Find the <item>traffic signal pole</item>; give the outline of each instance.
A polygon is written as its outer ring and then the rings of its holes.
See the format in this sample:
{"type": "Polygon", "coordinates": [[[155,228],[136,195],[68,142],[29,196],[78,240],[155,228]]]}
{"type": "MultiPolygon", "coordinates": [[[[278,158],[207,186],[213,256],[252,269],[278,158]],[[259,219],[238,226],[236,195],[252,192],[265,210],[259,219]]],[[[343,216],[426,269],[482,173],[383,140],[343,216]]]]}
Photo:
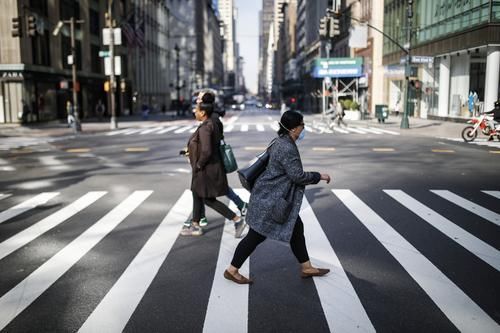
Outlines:
{"type": "Polygon", "coordinates": [[[409,129],[409,117],[410,97],[410,87],[409,80],[411,73],[411,54],[410,52],[411,48],[412,22],[413,12],[412,10],[413,0],[408,0],[407,15],[406,40],[405,48],[407,51],[406,55],[405,68],[405,97],[404,99],[405,103],[403,115],[401,120],[400,129],[409,129]]]}
{"type": "Polygon", "coordinates": [[[114,43],[114,31],[112,15],[112,10],[113,0],[108,0],[108,27],[110,32],[109,55],[111,64],[110,75],[110,106],[111,114],[110,125],[110,129],[113,130],[118,128],[116,116],[115,89],[115,74],[114,43]]]}
{"type": "Polygon", "coordinates": [[[74,132],[81,132],[81,124],[79,118],[79,114],[77,88],[77,77],[76,58],[76,54],[75,31],[75,25],[76,21],[74,17],[69,20],[70,27],[71,43],[72,65],[73,97],[73,108],[75,121],[74,132]]]}

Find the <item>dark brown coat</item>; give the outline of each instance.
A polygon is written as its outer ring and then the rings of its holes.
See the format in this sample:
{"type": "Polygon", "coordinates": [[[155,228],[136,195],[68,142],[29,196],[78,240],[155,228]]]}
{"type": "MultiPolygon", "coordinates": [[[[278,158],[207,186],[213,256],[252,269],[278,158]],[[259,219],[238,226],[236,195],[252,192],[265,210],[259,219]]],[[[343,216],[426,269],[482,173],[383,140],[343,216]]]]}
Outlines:
{"type": "Polygon", "coordinates": [[[213,198],[226,195],[228,191],[228,183],[219,149],[221,137],[221,132],[214,120],[209,118],[200,125],[190,138],[188,142],[188,147],[190,163],[192,168],[192,179],[191,190],[197,194],[202,198],[213,198]]]}

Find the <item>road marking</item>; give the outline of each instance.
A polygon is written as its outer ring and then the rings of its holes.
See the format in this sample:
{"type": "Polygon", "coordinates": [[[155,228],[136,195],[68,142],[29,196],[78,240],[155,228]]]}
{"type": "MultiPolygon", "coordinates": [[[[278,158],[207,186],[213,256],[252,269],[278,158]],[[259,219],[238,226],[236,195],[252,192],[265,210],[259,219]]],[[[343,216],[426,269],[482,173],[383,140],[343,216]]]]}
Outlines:
{"type": "Polygon", "coordinates": [[[150,148],[146,147],[128,147],[130,148],[125,148],[125,151],[128,152],[146,152],[150,150],[150,148]]]}
{"type": "Polygon", "coordinates": [[[181,230],[183,222],[188,219],[192,210],[192,195],[189,190],[185,190],[154,232],[129,265],[84,323],[78,332],[96,332],[100,331],[111,332],[122,332],[126,325],[172,248],[181,230]]]}
{"type": "Polygon", "coordinates": [[[379,128],[375,127],[370,127],[368,128],[372,129],[388,134],[396,135],[400,135],[400,133],[393,131],[379,128]]]}
{"type": "Polygon", "coordinates": [[[443,233],[443,234],[459,244],[467,250],[475,255],[498,271],[500,271],[500,252],[488,244],[469,233],[441,215],[416,200],[400,190],[384,190],[384,192],[421,218],[443,233]]]}
{"type": "Polygon", "coordinates": [[[241,127],[241,132],[248,132],[249,128],[249,125],[247,124],[242,124],[241,127]]]}
{"type": "Polygon", "coordinates": [[[279,125],[275,122],[274,122],[270,124],[271,129],[274,131],[278,131],[279,129],[279,125]]]}
{"type": "Polygon", "coordinates": [[[59,195],[59,192],[44,192],[40,194],[19,204],[4,211],[0,213],[0,224],[12,218],[21,214],[38,206],[43,205],[56,196],[59,195]]]}
{"type": "Polygon", "coordinates": [[[4,329],[15,317],[23,311],[55,282],[119,224],[148,197],[151,195],[152,191],[135,191],[111,211],[69,244],[61,250],[8,292],[0,298],[0,330],[4,329]]]}
{"type": "Polygon", "coordinates": [[[331,332],[376,332],[363,306],[343,268],[329,240],[325,234],[306,197],[304,197],[302,203],[300,215],[306,225],[304,231],[309,255],[315,266],[322,267],[327,267],[332,270],[329,274],[320,278],[314,278],[314,281],[325,317],[328,323],[331,332]]]}
{"type": "Polygon", "coordinates": [[[69,149],[66,149],[66,152],[69,153],[85,153],[90,152],[90,149],[88,148],[73,148],[69,149]]]}
{"type": "Polygon", "coordinates": [[[0,171],[15,171],[16,169],[15,167],[11,166],[7,160],[0,158],[0,171]]]}
{"type": "Polygon", "coordinates": [[[450,149],[432,149],[432,152],[437,153],[455,153],[455,151],[450,149]]]}
{"type": "Polygon", "coordinates": [[[185,132],[189,130],[194,126],[192,125],[188,125],[190,126],[185,126],[180,128],[180,129],[175,130],[174,133],[177,134],[185,132]]]}
{"type": "Polygon", "coordinates": [[[420,286],[455,326],[459,331],[468,332],[500,332],[500,326],[437,268],[424,256],[369,207],[349,190],[340,190],[331,190],[356,217],[378,240],[401,265],[407,272],[420,286]]]}
{"type": "Polygon", "coordinates": [[[463,208],[491,222],[499,226],[500,226],[500,215],[494,212],[476,204],[453,193],[447,190],[430,190],[435,194],[463,208]]]}
{"type": "Polygon", "coordinates": [[[65,207],[45,218],[19,233],[6,240],[0,244],[0,259],[2,259],[11,253],[15,251],[66,220],[73,216],[93,203],[107,193],[106,191],[93,191],[86,194],[71,204],[65,207]]]}
{"type": "Polygon", "coordinates": [[[134,129],[130,129],[126,132],[122,134],[124,135],[128,135],[135,134],[144,130],[144,128],[136,128],[134,129]]]}
{"type": "Polygon", "coordinates": [[[5,199],[11,196],[13,194],[8,194],[0,193],[0,200],[1,200],[5,199]]]}
{"type": "Polygon", "coordinates": [[[393,148],[373,148],[371,149],[375,152],[393,152],[396,150],[393,148]]]}
{"type": "Polygon", "coordinates": [[[112,136],[116,135],[123,134],[131,130],[130,128],[125,128],[127,129],[117,130],[116,130],[106,133],[107,136],[112,136]]]}
{"type": "Polygon", "coordinates": [[[258,124],[256,125],[257,131],[262,132],[266,131],[265,130],[264,126],[262,124],[258,124]]]}
{"type": "Polygon", "coordinates": [[[229,125],[225,126],[224,131],[225,132],[230,132],[234,129],[234,125],[230,124],[232,125],[229,125]]]}
{"type": "Polygon", "coordinates": [[[57,156],[41,156],[37,158],[40,160],[41,164],[47,166],[49,169],[54,170],[68,170],[69,166],[60,161],[55,157],[57,156]]]}
{"type": "Polygon", "coordinates": [[[335,126],[330,129],[326,129],[329,130],[331,134],[332,133],[339,132],[343,134],[349,134],[350,132],[346,130],[339,127],[335,127],[335,126]]]}
{"type": "Polygon", "coordinates": [[[380,135],[383,133],[379,131],[374,129],[369,128],[357,127],[356,128],[361,130],[364,131],[375,134],[380,135]]]}
{"type": "Polygon", "coordinates": [[[500,191],[481,191],[484,193],[488,194],[497,198],[500,199],[500,191]]]}
{"type": "Polygon", "coordinates": [[[337,150],[333,147],[313,147],[312,150],[315,151],[334,151],[337,150]]]}
{"type": "Polygon", "coordinates": [[[149,134],[154,132],[157,131],[164,129],[164,127],[162,126],[158,127],[156,127],[148,129],[145,130],[139,133],[141,135],[149,134]]]}
{"type": "Polygon", "coordinates": [[[500,150],[496,150],[494,151],[490,150],[489,152],[493,154],[500,154],[500,150]]]}
{"type": "MultiPolygon", "coordinates": [[[[224,271],[231,261],[236,247],[241,240],[234,237],[234,222],[226,220],[222,235],[220,248],[216,266],[215,274],[209,299],[203,328],[203,332],[209,333],[230,331],[243,333],[248,331],[248,309],[249,285],[239,285],[231,281],[226,280],[223,276],[224,271]]],[[[240,269],[240,273],[245,276],[249,276],[249,257],[240,269]]],[[[248,202],[249,196],[249,192],[239,189],[235,192],[241,197],[243,201],[248,202]]],[[[230,209],[236,209],[235,204],[231,201],[230,209]]]]}
{"type": "Polygon", "coordinates": [[[165,128],[157,132],[156,134],[163,134],[168,132],[173,131],[179,128],[181,126],[171,126],[166,128],[165,128]]]}
{"type": "Polygon", "coordinates": [[[353,132],[359,134],[367,134],[367,133],[358,129],[351,127],[344,127],[343,129],[349,132],[353,132]]]}

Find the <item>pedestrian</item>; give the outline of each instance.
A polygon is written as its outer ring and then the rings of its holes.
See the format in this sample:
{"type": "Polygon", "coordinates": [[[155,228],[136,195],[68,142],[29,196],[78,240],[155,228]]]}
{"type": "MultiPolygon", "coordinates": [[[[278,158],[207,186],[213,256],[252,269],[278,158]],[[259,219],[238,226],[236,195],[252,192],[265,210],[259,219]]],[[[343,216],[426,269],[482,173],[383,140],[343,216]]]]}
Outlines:
{"type": "Polygon", "coordinates": [[[106,110],[104,104],[103,104],[101,99],[99,99],[97,105],[96,103],[95,112],[97,116],[99,121],[101,121],[103,118],[106,110]]]}
{"type": "Polygon", "coordinates": [[[337,123],[340,128],[341,122],[346,128],[347,126],[347,125],[343,120],[345,113],[344,108],[341,102],[342,101],[337,101],[336,109],[337,119],[337,123]]]}
{"type": "Polygon", "coordinates": [[[31,112],[30,108],[27,102],[23,99],[22,101],[21,99],[22,107],[21,120],[22,124],[24,124],[28,123],[28,118],[31,112]]]}
{"type": "Polygon", "coordinates": [[[69,99],[66,104],[67,119],[68,127],[72,127],[75,126],[75,121],[73,105],[69,99]]]}
{"type": "Polygon", "coordinates": [[[246,225],[244,218],[239,216],[231,210],[223,203],[217,200],[216,197],[223,196],[228,194],[228,185],[227,178],[219,150],[220,142],[222,138],[216,124],[211,116],[215,107],[215,96],[210,93],[203,93],[194,111],[196,119],[201,123],[188,141],[188,146],[189,158],[192,169],[192,176],[191,189],[193,197],[193,217],[189,226],[185,223],[181,231],[181,235],[188,236],[200,236],[202,233],[199,223],[203,213],[203,207],[205,204],[213,209],[226,218],[233,221],[235,225],[235,238],[240,238],[246,225]]]}
{"type": "Polygon", "coordinates": [[[300,264],[302,277],[322,276],[328,273],[330,269],[317,268],[311,265],[305,242],[304,229],[299,213],[306,185],[317,184],[321,179],[330,182],[330,175],[316,172],[307,172],[303,170],[301,159],[296,143],[305,137],[303,117],[298,111],[288,111],[283,114],[279,123],[278,136],[268,148],[270,157],[266,168],[256,181],[251,193],[246,220],[250,228],[245,238],[238,244],[230,265],[224,272],[225,278],[239,284],[251,284],[252,280],[239,274],[239,269],[259,244],[267,238],[290,243],[291,250],[300,264]]]}

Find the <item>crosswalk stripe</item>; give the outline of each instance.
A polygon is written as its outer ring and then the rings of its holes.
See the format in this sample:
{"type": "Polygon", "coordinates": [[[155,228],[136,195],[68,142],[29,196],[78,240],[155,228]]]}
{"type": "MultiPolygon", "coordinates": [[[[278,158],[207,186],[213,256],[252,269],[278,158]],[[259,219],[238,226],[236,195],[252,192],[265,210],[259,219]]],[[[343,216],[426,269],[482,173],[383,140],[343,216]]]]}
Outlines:
{"type": "Polygon", "coordinates": [[[279,125],[277,123],[273,122],[274,123],[270,124],[271,129],[274,131],[278,131],[279,129],[279,125]]]}
{"type": "Polygon", "coordinates": [[[171,126],[166,128],[165,128],[157,132],[156,134],[163,134],[168,132],[173,131],[179,128],[181,126],[171,126]]]}
{"type": "Polygon", "coordinates": [[[360,130],[375,134],[380,135],[383,133],[379,131],[371,128],[357,127],[357,129],[361,129],[360,130]]]}
{"type": "Polygon", "coordinates": [[[144,295],[173,246],[182,227],[182,223],[188,219],[192,209],[192,196],[190,190],[185,190],[181,196],[127,268],[80,328],[78,332],[96,332],[100,331],[111,332],[122,332],[133,313],[144,295]]]}
{"type": "Polygon", "coordinates": [[[123,134],[131,130],[128,128],[125,129],[114,131],[109,132],[105,135],[110,136],[111,136],[123,134]]]}
{"type": "Polygon", "coordinates": [[[352,127],[345,127],[344,130],[351,132],[357,133],[360,134],[366,134],[366,132],[360,130],[352,127]]]}
{"type": "Polygon", "coordinates": [[[164,127],[162,126],[158,127],[156,127],[149,129],[147,129],[139,133],[141,135],[149,134],[154,132],[157,131],[164,129],[164,127]]]}
{"type": "Polygon", "coordinates": [[[192,129],[193,126],[191,125],[187,126],[185,126],[178,129],[173,132],[176,134],[183,133],[191,129],[192,129]]]}
{"type": "Polygon", "coordinates": [[[346,130],[339,127],[333,127],[331,130],[334,132],[338,132],[344,134],[348,134],[350,133],[346,130]]]}
{"type": "Polygon", "coordinates": [[[453,193],[447,190],[432,190],[430,191],[445,199],[473,213],[499,226],[500,226],[500,215],[494,212],[476,204],[453,193]]]}
{"type": "Polygon", "coordinates": [[[400,135],[400,133],[394,131],[383,129],[371,127],[368,128],[372,129],[385,133],[395,135],[400,135]]]}
{"type": "Polygon", "coordinates": [[[232,132],[234,128],[234,125],[231,124],[224,127],[224,132],[232,132]]]}
{"type": "Polygon", "coordinates": [[[304,196],[301,209],[300,215],[305,225],[304,231],[309,254],[312,261],[319,266],[331,268],[331,273],[326,276],[314,280],[321,304],[331,332],[376,332],[365,310],[328,239],[321,227],[310,205],[304,196]]]}
{"type": "Polygon", "coordinates": [[[500,199],[500,191],[482,191],[482,192],[497,198],[500,199]]]}
{"type": "MultiPolygon", "coordinates": [[[[216,269],[208,304],[204,323],[203,332],[209,333],[214,332],[221,332],[228,331],[245,333],[248,329],[248,309],[249,289],[249,285],[239,285],[224,278],[223,273],[231,261],[236,247],[241,239],[234,238],[234,223],[226,221],[222,235],[220,249],[217,261],[216,269]]],[[[243,275],[248,276],[249,268],[249,259],[247,259],[239,271],[243,275]]],[[[247,203],[249,196],[248,192],[241,190],[234,190],[247,203]]],[[[235,206],[232,202],[229,207],[234,210],[235,206]]]]}
{"type": "Polygon", "coordinates": [[[331,190],[358,219],[381,243],[421,287],[456,327],[462,332],[496,332],[500,331],[500,326],[450,280],[416,249],[370,208],[349,190],[340,190],[331,190]]]}
{"type": "Polygon", "coordinates": [[[131,129],[124,133],[122,134],[125,135],[137,134],[137,133],[142,131],[144,129],[142,128],[134,128],[136,129],[131,129]]]}
{"type": "Polygon", "coordinates": [[[55,170],[68,170],[69,166],[65,164],[61,161],[56,158],[56,156],[50,155],[48,156],[42,156],[38,157],[39,160],[42,165],[46,166],[50,169],[55,170]]]}
{"type": "Polygon", "coordinates": [[[249,125],[247,124],[242,124],[241,127],[241,132],[248,132],[249,128],[249,125]]]}
{"type": "Polygon", "coordinates": [[[44,233],[58,225],[87,207],[107,193],[104,191],[93,191],[86,194],[71,204],[65,207],[45,218],[28,228],[6,240],[0,244],[0,259],[2,259],[13,252],[35,239],[44,233]]]}
{"type": "Polygon", "coordinates": [[[1,200],[5,199],[11,196],[11,194],[6,194],[0,193],[0,200],[1,200]]]}
{"type": "Polygon", "coordinates": [[[262,132],[266,131],[265,130],[264,126],[262,124],[258,124],[256,125],[257,131],[262,132]]]}
{"type": "Polygon", "coordinates": [[[383,191],[411,211],[450,238],[487,263],[500,272],[500,252],[488,244],[467,232],[449,220],[416,200],[400,190],[385,190],[383,191]]]}
{"type": "Polygon", "coordinates": [[[0,298],[0,330],[4,329],[6,325],[34,301],[58,279],[89,251],[121,222],[153,192],[151,191],[135,191],[116,207],[78,237],[47,261],[12,289],[0,298]]]}
{"type": "Polygon", "coordinates": [[[19,204],[4,211],[0,213],[0,224],[6,221],[27,211],[45,203],[59,194],[59,192],[44,192],[40,194],[19,204]]]}

